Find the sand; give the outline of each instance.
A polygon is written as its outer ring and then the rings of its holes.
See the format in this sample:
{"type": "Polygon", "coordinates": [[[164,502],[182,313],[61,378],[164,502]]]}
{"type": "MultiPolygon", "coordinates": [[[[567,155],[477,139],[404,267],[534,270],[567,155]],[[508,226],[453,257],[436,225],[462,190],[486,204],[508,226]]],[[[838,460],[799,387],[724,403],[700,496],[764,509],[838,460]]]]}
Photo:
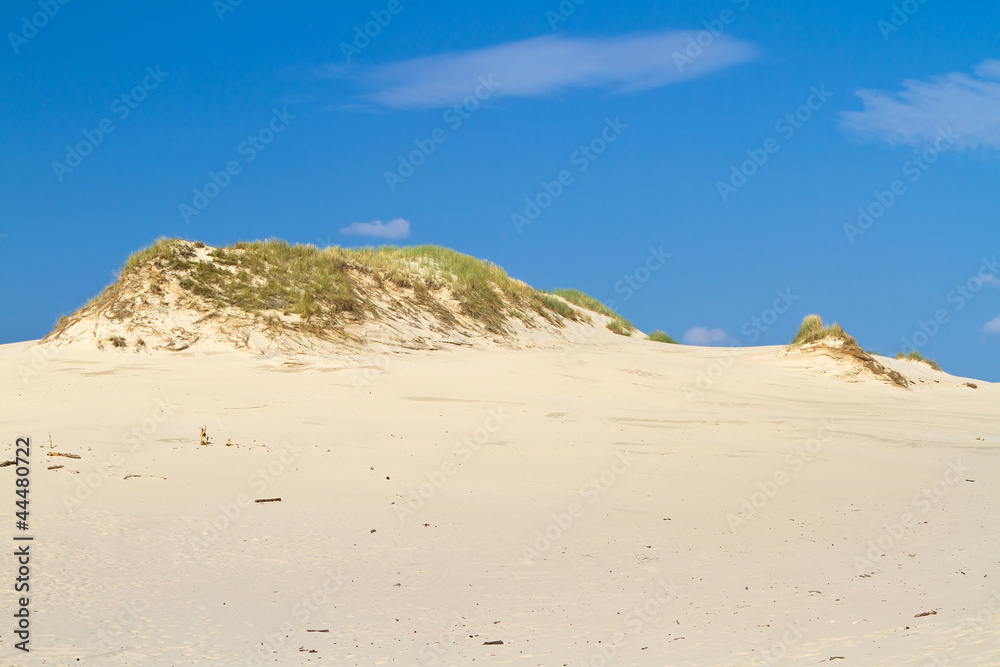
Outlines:
{"type": "MultiPolygon", "coordinates": [[[[603,332],[579,343],[523,349],[402,350],[365,356],[259,357],[221,349],[147,354],[78,346],[43,348],[30,343],[0,346],[3,460],[12,458],[15,437],[31,436],[32,631],[29,655],[13,648],[13,557],[4,556],[0,661],[3,665],[605,665],[1000,665],[1000,465],[1000,387],[932,371],[916,362],[880,360],[916,381],[908,390],[859,374],[825,356],[768,348],[726,350],[658,344],[603,332]],[[198,444],[204,426],[211,443],[198,444]]],[[[15,467],[0,468],[3,538],[12,545],[15,467]]]]}

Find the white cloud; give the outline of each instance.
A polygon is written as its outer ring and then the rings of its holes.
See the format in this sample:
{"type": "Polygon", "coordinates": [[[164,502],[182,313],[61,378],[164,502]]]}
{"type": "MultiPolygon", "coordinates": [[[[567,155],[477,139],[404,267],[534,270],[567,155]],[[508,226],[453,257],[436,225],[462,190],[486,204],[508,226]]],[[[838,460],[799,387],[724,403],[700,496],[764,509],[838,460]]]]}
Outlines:
{"type": "Polygon", "coordinates": [[[541,97],[572,88],[610,88],[619,92],[653,88],[700,77],[717,70],[751,60],[756,56],[756,48],[751,44],[723,35],[713,37],[705,31],[676,31],[605,38],[574,38],[559,36],[545,36],[473,50],[426,57],[384,65],[362,74],[363,82],[372,89],[365,98],[382,105],[396,108],[443,107],[465,100],[484,81],[496,81],[495,91],[479,90],[493,97],[541,97]],[[709,35],[712,41],[699,52],[690,50],[694,57],[686,60],[690,42],[699,36],[709,35]]]}
{"type": "Polygon", "coordinates": [[[992,320],[988,322],[982,327],[982,331],[986,333],[993,333],[995,334],[1000,333],[1000,316],[998,316],[992,320]]]}
{"type": "Polygon", "coordinates": [[[710,329],[706,327],[695,326],[685,332],[682,338],[683,343],[690,345],[701,346],[709,346],[727,343],[731,341],[730,336],[720,328],[710,329]]]}
{"type": "Polygon", "coordinates": [[[919,145],[932,142],[949,126],[957,137],[955,147],[962,149],[975,149],[981,147],[1000,148],[1000,60],[988,60],[975,67],[975,75],[955,72],[933,77],[926,81],[906,80],[902,82],[903,90],[898,92],[863,90],[857,92],[863,103],[865,110],[842,112],[842,124],[845,129],[862,137],[880,139],[894,145],[919,145]]]}
{"type": "Polygon", "coordinates": [[[378,220],[366,223],[356,222],[339,230],[341,234],[362,236],[395,240],[406,239],[410,233],[410,223],[401,217],[384,224],[378,220]]]}

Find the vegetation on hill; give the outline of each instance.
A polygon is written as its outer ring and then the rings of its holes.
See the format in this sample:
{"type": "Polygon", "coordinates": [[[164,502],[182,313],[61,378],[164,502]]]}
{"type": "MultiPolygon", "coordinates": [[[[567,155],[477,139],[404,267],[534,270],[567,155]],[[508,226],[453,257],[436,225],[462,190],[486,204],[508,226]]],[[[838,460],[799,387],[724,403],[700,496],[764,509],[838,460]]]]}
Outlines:
{"type": "Polygon", "coordinates": [[[925,357],[915,350],[907,354],[900,352],[896,355],[896,359],[905,359],[924,363],[928,365],[933,369],[940,372],[942,370],[939,364],[935,361],[925,357]]]}
{"type": "Polygon", "coordinates": [[[853,337],[846,333],[839,324],[824,325],[819,315],[811,314],[804,318],[796,335],[791,344],[794,348],[814,343],[820,343],[823,352],[836,359],[849,359],[876,375],[900,387],[909,387],[910,381],[899,373],[885,367],[870,354],[862,349],[853,337]]]}
{"type": "MultiPolygon", "coordinates": [[[[84,307],[95,306],[114,319],[125,319],[136,306],[132,297],[139,292],[158,294],[167,281],[174,281],[188,294],[201,299],[219,313],[231,308],[275,320],[277,315],[297,315],[313,329],[322,329],[346,320],[360,320],[373,311],[370,288],[395,287],[407,291],[407,303],[426,308],[445,321],[455,318],[434,294],[446,289],[464,314],[494,334],[506,334],[511,316],[530,325],[534,313],[557,326],[564,326],[566,320],[583,321],[585,316],[559,299],[539,291],[511,277],[497,265],[441,247],[431,246],[346,249],[335,247],[321,249],[311,245],[292,245],[280,240],[244,242],[212,250],[206,258],[204,244],[172,239],[162,239],[130,256],[118,274],[118,279],[84,307]]],[[[70,318],[62,319],[55,333],[70,323],[70,318]]]]}
{"type": "Polygon", "coordinates": [[[831,325],[824,325],[819,315],[811,314],[804,318],[797,333],[792,342],[793,345],[801,345],[819,341],[825,339],[830,339],[846,341],[849,340],[853,342],[855,340],[847,334],[839,324],[835,322],[831,325]]]}
{"type": "Polygon", "coordinates": [[[636,328],[632,323],[596,299],[576,289],[557,289],[552,292],[569,302],[612,319],[607,325],[608,329],[617,334],[630,337],[636,328]]]}
{"type": "Polygon", "coordinates": [[[678,342],[670,336],[664,332],[659,330],[656,330],[649,334],[647,338],[652,341],[656,342],[672,344],[678,344],[678,342]]]}

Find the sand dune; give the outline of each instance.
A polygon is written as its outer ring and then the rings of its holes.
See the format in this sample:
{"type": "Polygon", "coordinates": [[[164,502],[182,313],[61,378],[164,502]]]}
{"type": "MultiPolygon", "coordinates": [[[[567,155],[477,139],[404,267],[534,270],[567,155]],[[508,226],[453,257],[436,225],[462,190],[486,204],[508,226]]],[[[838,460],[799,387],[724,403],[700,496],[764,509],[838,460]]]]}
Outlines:
{"type": "MultiPolygon", "coordinates": [[[[35,544],[32,653],[15,652],[8,622],[0,631],[0,662],[13,665],[350,664],[686,665],[821,664],[863,665],[1000,664],[1000,540],[998,386],[939,373],[912,361],[879,360],[914,381],[903,390],[828,356],[784,348],[714,349],[659,344],[581,326],[560,345],[419,351],[400,349],[317,356],[254,356],[219,348],[147,353],[71,345],[15,344],[0,347],[0,376],[6,396],[2,440],[11,451],[16,436],[32,436],[35,544]],[[203,425],[211,442],[198,445],[203,425]]],[[[12,488],[13,467],[0,468],[0,486],[12,488]]]]}

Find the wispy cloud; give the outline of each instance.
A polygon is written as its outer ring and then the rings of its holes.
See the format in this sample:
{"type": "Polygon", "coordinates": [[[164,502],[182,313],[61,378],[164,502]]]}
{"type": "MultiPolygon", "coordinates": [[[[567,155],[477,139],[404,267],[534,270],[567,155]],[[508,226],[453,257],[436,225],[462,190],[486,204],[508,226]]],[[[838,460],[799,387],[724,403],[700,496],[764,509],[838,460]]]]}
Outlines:
{"type": "Polygon", "coordinates": [[[494,80],[498,85],[492,97],[542,97],[573,88],[602,88],[623,92],[654,88],[704,76],[712,72],[754,59],[757,52],[753,45],[724,35],[717,36],[698,56],[679,65],[675,57],[689,49],[689,41],[699,34],[691,30],[647,34],[636,34],[607,38],[574,38],[559,36],[545,36],[468,51],[444,54],[388,64],[362,73],[362,82],[370,89],[365,98],[380,105],[396,108],[444,107],[462,101],[474,93],[484,80],[494,80]]]}
{"type": "Polygon", "coordinates": [[[992,320],[988,322],[982,327],[982,331],[986,333],[1000,334],[1000,316],[998,316],[992,320]]]}
{"type": "Polygon", "coordinates": [[[695,326],[684,333],[682,339],[683,343],[690,345],[701,346],[708,346],[724,344],[732,342],[732,340],[728,334],[720,328],[710,329],[706,327],[695,326]]]}
{"type": "Polygon", "coordinates": [[[398,218],[386,223],[377,220],[370,222],[357,222],[340,229],[340,233],[346,235],[352,235],[393,240],[398,240],[407,238],[410,233],[410,222],[402,218],[398,218]]]}
{"type": "Polygon", "coordinates": [[[902,82],[903,90],[898,92],[863,90],[857,92],[863,103],[864,111],[841,112],[843,128],[864,138],[880,139],[894,145],[918,145],[932,142],[937,139],[939,131],[949,126],[958,137],[955,146],[961,149],[976,149],[981,147],[1000,148],[1000,60],[987,60],[976,67],[974,75],[956,72],[933,77],[926,81],[906,80],[902,82]]]}

